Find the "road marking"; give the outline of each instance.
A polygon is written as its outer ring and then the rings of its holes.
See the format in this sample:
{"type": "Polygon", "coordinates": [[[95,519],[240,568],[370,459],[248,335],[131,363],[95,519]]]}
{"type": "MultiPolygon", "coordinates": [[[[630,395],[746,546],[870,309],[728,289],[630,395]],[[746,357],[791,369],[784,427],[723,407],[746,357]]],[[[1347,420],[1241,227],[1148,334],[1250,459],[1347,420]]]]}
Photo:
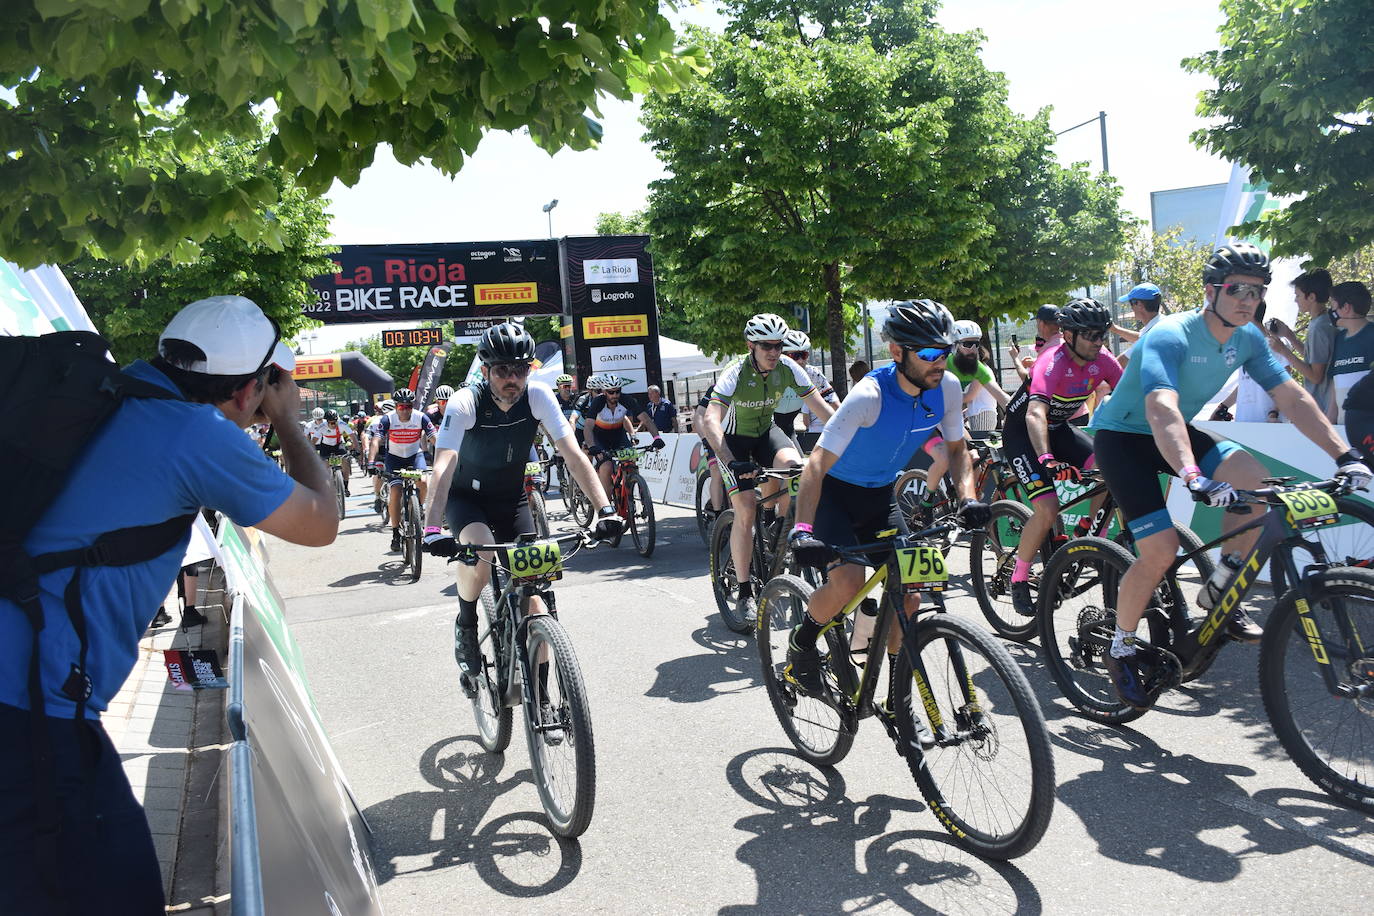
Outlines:
{"type": "Polygon", "coordinates": [[[1344,838],[1335,836],[1331,831],[1303,823],[1297,817],[1283,810],[1245,796],[1237,797],[1217,796],[1216,800],[1224,804],[1255,816],[1275,823],[1282,828],[1302,833],[1320,844],[1368,864],[1374,864],[1374,843],[1361,838],[1344,838]]]}
{"type": "Polygon", "coordinates": [[[330,736],[332,740],[336,740],[342,737],[364,730],[383,724],[382,720],[360,726],[335,733],[330,736]]]}
{"type": "Polygon", "coordinates": [[[455,611],[457,601],[449,603],[425,606],[390,615],[373,622],[373,626],[383,626],[420,617],[440,611],[455,611]]]}
{"type": "Polygon", "coordinates": [[[649,589],[664,595],[681,604],[689,605],[694,603],[692,600],[660,587],[647,582],[642,584],[649,589]]]}

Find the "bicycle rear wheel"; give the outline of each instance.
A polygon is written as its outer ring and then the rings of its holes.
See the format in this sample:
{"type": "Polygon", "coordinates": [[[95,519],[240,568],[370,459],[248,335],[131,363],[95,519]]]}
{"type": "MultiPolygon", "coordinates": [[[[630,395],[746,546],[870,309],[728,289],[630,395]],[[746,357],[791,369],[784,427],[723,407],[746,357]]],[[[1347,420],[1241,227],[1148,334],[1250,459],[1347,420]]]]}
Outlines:
{"type": "MultiPolygon", "coordinates": [[[[847,710],[845,698],[852,690],[853,671],[846,660],[832,666],[828,661],[825,667],[826,694],[820,698],[805,694],[784,678],[788,641],[793,627],[801,622],[813,591],[810,585],[795,576],[781,575],[769,581],[759,599],[757,648],[765,684],[772,706],[784,731],[801,756],[817,766],[831,766],[841,761],[848,753],[853,743],[855,722],[847,710]]],[[[824,649],[830,659],[843,659],[844,643],[836,627],[826,632],[824,649]]]]}
{"type": "Polygon", "coordinates": [[[411,569],[411,582],[418,581],[421,576],[423,560],[423,533],[422,514],[417,492],[411,491],[407,496],[404,508],[403,531],[406,559],[411,569]]]}
{"type": "Polygon", "coordinates": [[[1296,589],[1284,595],[1268,621],[1261,646],[1259,670],[1262,699],[1278,738],[1299,769],[1318,786],[1344,804],[1374,815],[1374,571],[1335,567],[1307,581],[1311,591],[1300,606],[1296,589]],[[1338,682],[1364,694],[1356,697],[1335,697],[1328,688],[1323,674],[1328,670],[1338,682]]]}
{"type": "Polygon", "coordinates": [[[638,553],[645,558],[650,557],[654,551],[656,529],[655,512],[648,483],[640,474],[634,474],[628,482],[629,490],[627,505],[630,531],[638,553]]]}
{"type": "Polygon", "coordinates": [[[931,519],[928,524],[922,524],[920,517],[920,504],[928,490],[927,471],[923,469],[911,469],[904,472],[894,483],[894,495],[897,508],[897,523],[903,534],[908,534],[942,522],[946,517],[953,514],[954,506],[942,487],[937,484],[931,519]]]}
{"type": "MultiPolygon", "coordinates": [[[[1037,630],[1036,618],[1019,615],[1012,605],[1010,594],[1011,577],[1016,561],[1016,548],[1020,544],[1022,531],[1033,512],[1022,504],[1007,499],[992,503],[989,524],[983,529],[972,531],[970,537],[970,565],[972,590],[985,617],[993,629],[1004,638],[1019,642],[1029,642],[1037,630]]],[[[1037,552],[1031,584],[1033,596],[1043,567],[1046,549],[1043,545],[1037,552]]]]}
{"type": "MultiPolygon", "coordinates": [[[[504,644],[505,634],[496,611],[495,596],[492,586],[489,582],[481,592],[482,618],[479,627],[480,668],[476,681],[476,693],[471,702],[481,745],[490,753],[501,753],[507,748],[512,737],[513,711],[504,701],[503,666],[506,655],[504,644]]],[[[457,637],[455,632],[455,655],[457,655],[457,637]]]]}
{"type": "MultiPolygon", "coordinates": [[[[711,583],[716,604],[727,627],[738,633],[747,633],[753,628],[755,621],[741,616],[738,612],[739,591],[735,565],[730,548],[731,534],[735,516],[733,510],[726,510],[716,517],[713,525],[709,552],[711,583]]],[[[754,579],[755,595],[760,594],[761,583],[754,579]]]]}
{"type": "Polygon", "coordinates": [[[534,523],[536,535],[541,538],[548,538],[550,533],[546,503],[543,494],[537,489],[529,494],[528,500],[532,518],[534,523]]]}
{"type": "Polygon", "coordinates": [[[697,527],[704,546],[710,547],[710,531],[716,514],[710,505],[710,498],[711,478],[708,472],[697,477],[695,493],[695,503],[697,527]]]}
{"type": "Polygon", "coordinates": [[[906,631],[914,646],[898,655],[893,708],[909,769],[933,813],[958,844],[981,856],[1007,860],[1024,854],[1036,846],[1049,824],[1054,802],[1054,765],[1048,729],[1027,681],[1002,644],[970,622],[943,613],[923,617],[906,631]]]}
{"type": "Polygon", "coordinates": [[[532,617],[528,625],[527,649],[532,681],[529,696],[533,701],[526,710],[526,732],[535,783],[552,829],[558,835],[571,838],[583,834],[591,821],[595,802],[596,769],[591,717],[581,671],[570,639],[558,621],[547,615],[532,617]],[[539,658],[547,658],[547,673],[542,673],[539,658]]]}

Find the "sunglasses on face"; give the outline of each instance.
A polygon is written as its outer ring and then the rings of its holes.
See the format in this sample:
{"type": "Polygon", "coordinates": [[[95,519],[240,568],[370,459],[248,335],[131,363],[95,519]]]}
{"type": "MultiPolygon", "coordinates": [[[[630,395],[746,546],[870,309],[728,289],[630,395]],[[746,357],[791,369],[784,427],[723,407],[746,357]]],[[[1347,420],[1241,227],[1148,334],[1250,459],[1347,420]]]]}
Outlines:
{"type": "Polygon", "coordinates": [[[978,348],[979,344],[977,341],[963,341],[958,344],[959,349],[968,349],[972,350],[978,348]]]}
{"type": "Polygon", "coordinates": [[[755,343],[756,347],[769,351],[781,351],[783,348],[783,341],[760,341],[755,343]]]}
{"type": "Polygon", "coordinates": [[[927,362],[934,362],[948,357],[953,348],[951,347],[903,347],[903,350],[914,354],[920,359],[927,362]]]}
{"type": "Polygon", "coordinates": [[[790,358],[794,360],[804,359],[807,358],[809,354],[802,352],[790,352],[785,354],[790,358]]]}
{"type": "Polygon", "coordinates": [[[499,378],[524,378],[530,373],[530,365],[527,363],[508,363],[506,364],[496,364],[490,367],[491,373],[499,378]]]}
{"type": "Polygon", "coordinates": [[[1220,290],[1229,296],[1240,299],[1248,299],[1259,301],[1263,299],[1267,290],[1267,286],[1247,283],[1227,283],[1223,284],[1210,284],[1215,288],[1220,290]]]}
{"type": "Polygon", "coordinates": [[[608,388],[603,390],[603,394],[608,395],[614,395],[619,396],[622,390],[618,388],[608,388]]]}
{"type": "Polygon", "coordinates": [[[396,403],[396,410],[409,410],[413,408],[413,403],[396,403]]]}
{"type": "Polygon", "coordinates": [[[1100,342],[1106,339],[1106,332],[1102,331],[1085,331],[1076,333],[1076,338],[1089,342],[1100,342]]]}

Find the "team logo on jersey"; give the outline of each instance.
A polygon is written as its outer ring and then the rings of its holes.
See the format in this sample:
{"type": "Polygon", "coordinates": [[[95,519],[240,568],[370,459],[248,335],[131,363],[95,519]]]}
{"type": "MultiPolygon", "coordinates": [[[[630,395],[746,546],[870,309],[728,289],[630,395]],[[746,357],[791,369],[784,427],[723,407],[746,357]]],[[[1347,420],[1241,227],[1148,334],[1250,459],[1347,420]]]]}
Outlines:
{"type": "Polygon", "coordinates": [[[1088,375],[1093,376],[1100,374],[1100,367],[1095,363],[1088,366],[1088,375]]]}
{"type": "Polygon", "coordinates": [[[1228,345],[1223,352],[1223,359],[1227,368],[1232,368],[1236,363],[1238,354],[1234,345],[1228,345]]]}

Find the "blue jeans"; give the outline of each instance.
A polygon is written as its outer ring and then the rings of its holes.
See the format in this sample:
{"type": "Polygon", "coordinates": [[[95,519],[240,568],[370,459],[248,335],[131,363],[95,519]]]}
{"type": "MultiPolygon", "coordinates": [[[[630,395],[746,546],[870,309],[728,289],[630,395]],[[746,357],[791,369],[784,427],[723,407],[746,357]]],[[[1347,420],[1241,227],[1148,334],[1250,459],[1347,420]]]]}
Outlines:
{"type": "Polygon", "coordinates": [[[37,813],[30,715],[28,711],[0,703],[0,914],[94,913],[163,914],[165,906],[161,874],[147,820],[123,772],[120,756],[99,722],[87,720],[79,727],[70,719],[48,718],[61,825],[58,847],[58,898],[51,895],[44,885],[35,845],[37,813]]]}

